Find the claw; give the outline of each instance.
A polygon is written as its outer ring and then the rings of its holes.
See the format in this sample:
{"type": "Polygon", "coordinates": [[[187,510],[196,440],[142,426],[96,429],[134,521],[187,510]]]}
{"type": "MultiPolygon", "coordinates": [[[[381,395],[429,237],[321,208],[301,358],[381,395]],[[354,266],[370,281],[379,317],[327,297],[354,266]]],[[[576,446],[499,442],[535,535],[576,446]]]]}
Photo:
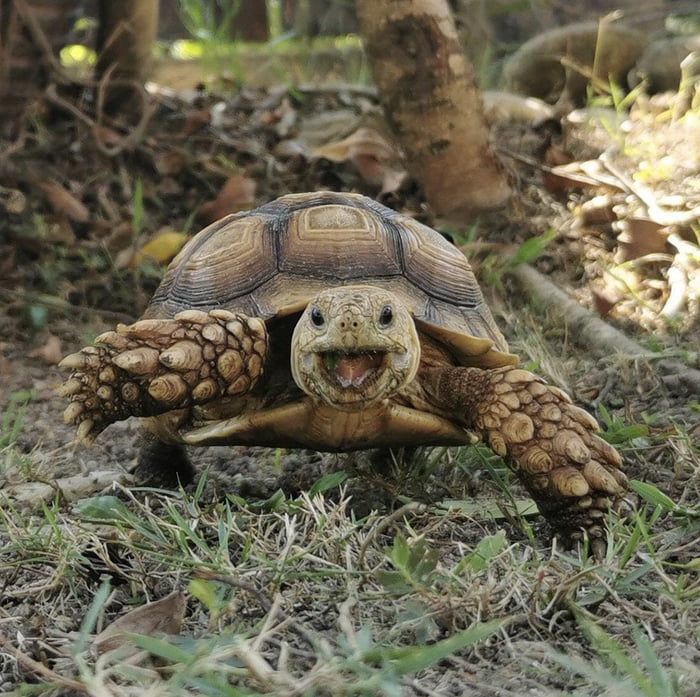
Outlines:
{"type": "Polygon", "coordinates": [[[77,437],[79,441],[89,443],[94,440],[94,435],[91,435],[93,429],[94,423],[91,419],[86,419],[79,424],[77,431],[77,437]]]}
{"type": "Polygon", "coordinates": [[[77,394],[83,390],[83,385],[82,381],[76,378],[71,378],[56,389],[57,393],[63,397],[68,397],[77,394]]]}
{"type": "Polygon", "coordinates": [[[84,410],[84,406],[79,402],[71,402],[66,408],[63,413],[63,417],[64,423],[69,424],[75,423],[84,410]]]}
{"type": "Polygon", "coordinates": [[[107,331],[96,337],[94,341],[97,344],[105,345],[119,350],[123,350],[127,348],[129,344],[128,339],[114,331],[107,331]]]}
{"type": "Polygon", "coordinates": [[[613,475],[602,465],[594,460],[590,460],[583,468],[583,475],[591,487],[612,495],[620,495],[625,492],[620,486],[613,475]]]}
{"type": "Polygon", "coordinates": [[[135,339],[158,338],[164,336],[168,336],[174,331],[180,328],[179,324],[173,320],[157,319],[149,319],[145,320],[140,320],[130,325],[121,324],[117,326],[117,333],[126,337],[135,339]]]}
{"type": "Polygon", "coordinates": [[[99,356],[92,354],[85,354],[83,351],[71,354],[62,359],[62,360],[57,366],[62,369],[81,370],[91,367],[97,367],[99,364],[99,356]]]}
{"type": "Polygon", "coordinates": [[[201,349],[197,343],[193,341],[183,340],[174,344],[168,349],[162,352],[159,357],[160,363],[174,370],[184,371],[198,369],[202,364],[203,359],[201,349]]]}
{"type": "Polygon", "coordinates": [[[551,483],[560,495],[568,497],[581,497],[587,495],[590,490],[589,484],[586,480],[575,468],[568,466],[558,468],[551,473],[551,483]]]}

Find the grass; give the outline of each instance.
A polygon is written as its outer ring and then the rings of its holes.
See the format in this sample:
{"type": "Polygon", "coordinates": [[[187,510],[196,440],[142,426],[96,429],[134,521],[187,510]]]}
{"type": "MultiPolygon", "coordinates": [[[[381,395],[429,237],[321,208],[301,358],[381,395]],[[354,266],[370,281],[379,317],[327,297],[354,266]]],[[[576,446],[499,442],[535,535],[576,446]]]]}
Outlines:
{"type": "MultiPolygon", "coordinates": [[[[89,694],[122,695],[140,694],[177,695],[370,695],[439,694],[448,687],[473,690],[473,694],[519,694],[524,685],[535,694],[686,696],[695,689],[700,589],[697,573],[698,508],[681,507],[649,484],[640,491],[648,501],[629,522],[612,521],[607,559],[595,563],[584,549],[571,552],[507,538],[499,518],[435,506],[405,507],[403,516],[375,512],[357,518],[337,476],[320,481],[314,493],[291,497],[278,494],[261,503],[230,495],[223,500],[211,497],[206,474],[193,492],[122,489],[66,507],[56,503],[31,514],[5,506],[0,511],[0,575],[5,585],[0,611],[0,631],[8,637],[43,635],[55,673],[82,682],[89,694]],[[88,650],[95,625],[102,627],[134,606],[162,597],[174,589],[186,590],[189,610],[181,631],[172,637],[136,636],[133,643],[147,652],[137,660],[122,649],[96,657],[88,650]],[[26,629],[28,618],[40,615],[44,629],[26,629]]],[[[49,682],[21,682],[10,694],[58,694],[49,682]]],[[[5,675],[18,677],[16,665],[8,661],[5,675]]]]}
{"type": "MultiPolygon", "coordinates": [[[[57,499],[35,510],[19,510],[9,500],[0,504],[0,641],[32,657],[43,656],[50,673],[37,675],[0,647],[0,689],[11,695],[66,695],[74,680],[86,694],[120,697],[135,695],[367,695],[524,695],[595,697],[695,697],[699,678],[700,582],[698,578],[700,449],[682,420],[626,419],[622,409],[597,405],[606,437],[624,452],[639,504],[629,521],[611,518],[606,558],[595,561],[586,547],[570,551],[551,544],[531,502],[503,461],[484,447],[424,449],[372,467],[360,458],[346,460],[295,495],[273,490],[267,500],[244,495],[206,470],[192,490],[171,492],[117,486],[69,505],[57,499]],[[97,631],[174,591],[184,592],[187,608],[183,623],[168,637],[134,626],[131,644],[99,655],[92,640],[97,631]]],[[[582,367],[556,358],[560,333],[552,341],[547,325],[521,312],[514,344],[525,345],[546,373],[559,369],[561,381],[576,392],[582,367]]],[[[33,454],[20,454],[17,444],[23,428],[31,428],[31,395],[19,393],[2,416],[0,462],[25,458],[30,479],[33,454]]],[[[267,465],[280,476],[286,453],[271,450],[267,465]]],[[[610,398],[625,388],[615,383],[610,398]]],[[[611,374],[624,378],[618,366],[611,374]]]]}

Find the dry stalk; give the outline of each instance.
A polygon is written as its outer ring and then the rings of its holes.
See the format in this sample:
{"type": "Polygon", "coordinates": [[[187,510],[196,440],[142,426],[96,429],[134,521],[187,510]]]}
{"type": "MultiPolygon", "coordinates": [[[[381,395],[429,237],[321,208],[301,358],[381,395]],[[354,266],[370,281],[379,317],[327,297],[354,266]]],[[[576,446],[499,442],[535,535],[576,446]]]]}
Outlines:
{"type": "Polygon", "coordinates": [[[41,663],[31,658],[15,647],[7,637],[0,633],[0,649],[13,656],[22,667],[34,675],[59,685],[63,688],[78,692],[85,694],[90,694],[87,686],[83,683],[60,675],[41,663]]]}
{"type": "Polygon", "coordinates": [[[395,511],[390,515],[380,520],[370,531],[364,541],[359,551],[358,558],[358,566],[361,567],[364,562],[364,558],[367,550],[370,545],[379,534],[392,525],[398,520],[409,513],[421,514],[425,512],[428,508],[425,504],[413,501],[406,504],[395,511]]]}

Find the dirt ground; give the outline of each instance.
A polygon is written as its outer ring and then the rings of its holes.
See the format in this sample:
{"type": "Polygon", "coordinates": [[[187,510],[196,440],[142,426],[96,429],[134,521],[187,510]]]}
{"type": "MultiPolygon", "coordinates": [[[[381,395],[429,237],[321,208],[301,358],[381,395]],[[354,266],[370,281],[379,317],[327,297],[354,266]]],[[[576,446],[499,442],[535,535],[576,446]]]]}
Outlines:
{"type": "MultiPolygon", "coordinates": [[[[138,686],[148,684],[155,694],[698,695],[698,515],[700,480],[700,394],[659,364],[672,359],[689,373],[700,368],[697,220],[665,225],[639,194],[642,182],[665,211],[684,212],[700,205],[700,139],[700,113],[672,123],[656,117],[667,107],[661,102],[638,103],[629,115],[610,110],[584,112],[581,122],[535,124],[507,118],[494,124],[494,142],[517,190],[511,208],[460,230],[434,219],[384,129],[372,90],[343,85],[321,90],[245,89],[226,96],[199,91],[183,97],[164,93],[138,141],[125,145],[119,123],[98,132],[53,103],[6,148],[1,200],[6,214],[0,230],[0,486],[11,493],[0,514],[0,635],[46,671],[0,645],[0,693],[70,694],[76,680],[93,695],[143,694],[138,686]],[[176,247],[210,220],[287,193],[325,188],[366,193],[441,229],[470,254],[500,326],[525,365],[563,388],[602,422],[606,436],[622,450],[629,478],[656,486],[630,522],[614,522],[609,554],[601,562],[551,546],[548,528],[536,517],[516,512],[527,498],[499,461],[479,449],[421,452],[411,458],[235,448],[203,448],[191,454],[202,477],[184,492],[134,488],[129,476],[137,457],[138,423],[113,424],[90,449],[76,444],[61,417],[58,360],[116,323],[138,318],[176,247]],[[91,603],[103,626],[143,603],[187,590],[185,617],[172,632],[197,661],[173,652],[126,668],[125,656],[95,659],[80,631],[91,603]],[[524,293],[502,259],[519,247],[526,261],[585,307],[657,355],[640,358],[583,342],[553,305],[524,293]],[[82,474],[76,499],[106,505],[98,495],[114,496],[129,512],[116,523],[53,490],[43,507],[30,485],[82,474]],[[465,632],[478,621],[504,621],[485,642],[469,649],[465,632]],[[315,499],[305,493],[333,471],[348,478],[315,499]],[[677,275],[685,274],[684,297],[675,312],[665,314],[677,275]],[[103,471],[123,474],[120,487],[98,486],[90,481],[103,471]],[[622,149],[606,119],[626,120],[622,149]],[[101,580],[111,580],[110,600],[96,606],[101,580]],[[429,660],[416,647],[444,646],[444,655],[429,660]],[[552,230],[550,242],[535,248],[522,243],[552,230]],[[441,641],[462,637],[451,652],[441,641]],[[414,647],[410,655],[389,652],[398,647],[414,647]],[[215,674],[228,674],[229,692],[215,674]]],[[[138,622],[132,630],[147,635],[151,628],[138,622]]]]}

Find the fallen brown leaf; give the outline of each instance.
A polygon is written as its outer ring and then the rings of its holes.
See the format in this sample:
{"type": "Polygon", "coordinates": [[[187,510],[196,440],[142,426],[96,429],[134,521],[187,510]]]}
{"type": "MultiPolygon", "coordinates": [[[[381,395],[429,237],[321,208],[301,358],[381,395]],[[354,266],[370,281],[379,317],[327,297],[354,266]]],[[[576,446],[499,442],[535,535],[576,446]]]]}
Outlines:
{"type": "Polygon", "coordinates": [[[617,237],[618,249],[614,258],[616,263],[637,259],[646,255],[665,252],[669,230],[651,219],[637,217],[635,218],[626,218],[616,223],[616,228],[620,231],[617,237]]]}
{"type": "Polygon", "coordinates": [[[156,154],[154,162],[155,166],[159,174],[163,176],[173,176],[178,174],[187,166],[187,157],[183,152],[176,150],[169,150],[156,154]]]}
{"type": "Polygon", "coordinates": [[[597,312],[600,317],[605,318],[621,299],[620,295],[618,294],[612,289],[605,287],[598,288],[594,286],[591,290],[594,305],[597,312]]]}
{"type": "Polygon", "coordinates": [[[195,133],[211,122],[211,113],[209,109],[205,108],[200,109],[190,109],[186,114],[185,123],[181,132],[181,136],[187,137],[195,133]]]}
{"type": "Polygon", "coordinates": [[[336,162],[348,161],[352,163],[365,182],[381,189],[381,193],[387,193],[397,190],[405,179],[406,175],[399,165],[400,157],[397,149],[378,132],[370,128],[360,128],[348,137],[336,142],[329,143],[315,149],[312,155],[316,158],[323,158],[336,162]]]}
{"type": "Polygon", "coordinates": [[[252,207],[255,201],[256,184],[255,180],[237,174],[229,177],[222,187],[215,199],[202,205],[199,210],[199,216],[209,224],[227,215],[252,207]]]}
{"type": "Polygon", "coordinates": [[[162,599],[137,608],[118,618],[97,635],[93,641],[93,646],[98,653],[102,653],[116,649],[130,642],[128,634],[139,634],[149,636],[153,636],[161,634],[176,634],[180,632],[184,618],[186,607],[186,598],[184,593],[180,591],[174,591],[162,599]]]}
{"type": "Polygon", "coordinates": [[[91,216],[87,207],[65,188],[57,182],[52,180],[43,180],[37,182],[37,186],[43,191],[49,204],[57,214],[64,215],[74,222],[84,223],[88,221],[91,216]]]}
{"type": "Polygon", "coordinates": [[[134,238],[134,230],[131,222],[124,221],[112,227],[104,241],[105,248],[113,255],[131,246],[134,238]]]}

